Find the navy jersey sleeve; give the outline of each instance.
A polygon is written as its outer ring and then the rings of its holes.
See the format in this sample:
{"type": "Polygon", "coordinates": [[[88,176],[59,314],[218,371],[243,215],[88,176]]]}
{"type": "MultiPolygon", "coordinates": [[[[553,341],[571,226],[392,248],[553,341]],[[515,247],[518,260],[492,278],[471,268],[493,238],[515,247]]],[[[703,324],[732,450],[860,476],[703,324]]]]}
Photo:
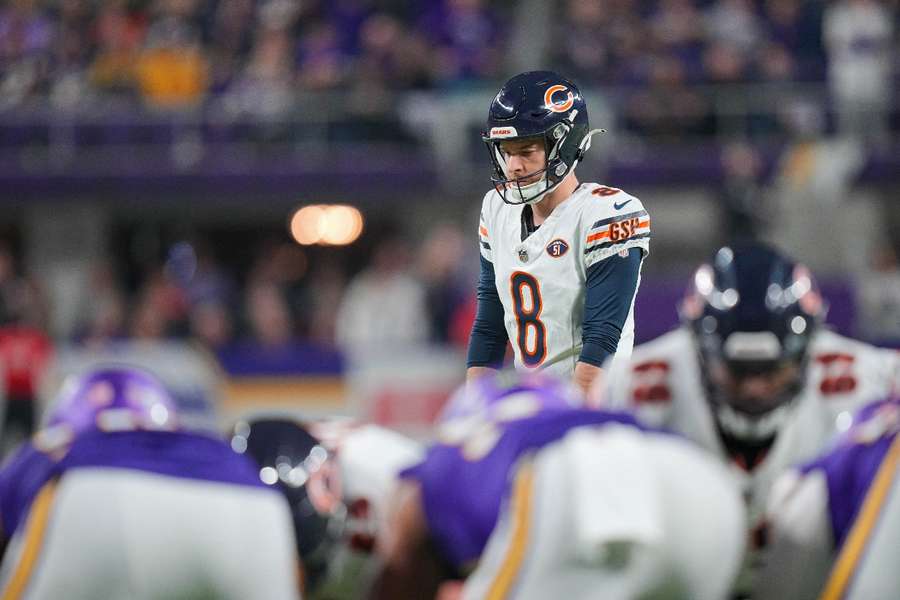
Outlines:
{"type": "Polygon", "coordinates": [[[475,321],[470,336],[467,357],[467,367],[475,367],[482,366],[496,368],[501,368],[504,360],[508,338],[504,323],[504,309],[495,285],[495,275],[492,263],[481,256],[481,272],[477,288],[477,308],[475,321]]]}
{"type": "Polygon", "coordinates": [[[583,346],[579,361],[600,367],[606,358],[615,353],[637,289],[643,250],[632,246],[625,258],[617,254],[595,263],[587,270],[585,303],[582,338],[583,346]]]}

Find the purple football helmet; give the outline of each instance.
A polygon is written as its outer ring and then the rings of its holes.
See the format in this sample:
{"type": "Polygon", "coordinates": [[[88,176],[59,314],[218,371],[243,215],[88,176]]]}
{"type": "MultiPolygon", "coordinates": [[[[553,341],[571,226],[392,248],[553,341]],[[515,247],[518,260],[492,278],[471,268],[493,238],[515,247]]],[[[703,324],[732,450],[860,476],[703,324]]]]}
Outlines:
{"type": "Polygon", "coordinates": [[[584,406],[584,398],[572,384],[546,374],[514,371],[510,370],[482,377],[472,382],[462,385],[449,399],[437,419],[438,424],[467,419],[478,415],[489,420],[509,421],[530,416],[537,412],[575,408],[584,406]]]}
{"type": "Polygon", "coordinates": [[[64,383],[54,406],[51,410],[47,424],[49,428],[61,425],[67,426],[76,435],[86,430],[96,428],[106,431],[117,431],[139,429],[175,429],[177,425],[177,414],[176,403],[162,384],[148,372],[130,366],[109,366],[90,370],[78,375],[70,376],[64,383]]]}

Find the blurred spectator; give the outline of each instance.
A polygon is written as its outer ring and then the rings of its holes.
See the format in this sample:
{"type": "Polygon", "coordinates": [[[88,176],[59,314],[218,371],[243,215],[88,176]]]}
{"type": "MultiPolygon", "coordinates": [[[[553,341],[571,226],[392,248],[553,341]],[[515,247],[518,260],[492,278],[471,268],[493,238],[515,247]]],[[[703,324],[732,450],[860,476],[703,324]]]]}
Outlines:
{"type": "Polygon", "coordinates": [[[5,406],[3,425],[3,430],[0,434],[3,452],[30,436],[35,429],[37,417],[36,399],[46,367],[52,355],[53,343],[43,330],[20,323],[8,323],[0,326],[0,363],[3,367],[5,406]]]}
{"type": "Polygon", "coordinates": [[[306,335],[313,323],[311,306],[314,294],[310,292],[307,277],[310,261],[305,250],[294,243],[277,240],[268,240],[260,249],[248,276],[249,286],[270,285],[277,288],[286,305],[292,323],[291,330],[293,335],[306,335]]]}
{"type": "Polygon", "coordinates": [[[892,68],[891,43],[893,28],[891,15],[878,0],[840,0],[829,7],[824,20],[824,37],[828,52],[828,80],[837,111],[839,132],[844,135],[883,142],[887,133],[887,120],[892,68]]]}
{"type": "Polygon", "coordinates": [[[500,38],[502,34],[499,21],[482,0],[443,0],[435,3],[420,19],[419,27],[428,35],[435,47],[435,73],[438,80],[450,84],[466,80],[485,78],[498,75],[500,38]]]}
{"type": "Polygon", "coordinates": [[[729,145],[723,152],[722,161],[724,181],[720,196],[723,205],[726,237],[721,243],[726,244],[740,240],[761,240],[764,233],[765,218],[764,195],[759,182],[761,167],[761,158],[753,148],[745,144],[737,143],[729,145]]]}
{"type": "MultiPolygon", "coordinates": [[[[682,59],[686,65],[698,65],[703,31],[701,18],[692,0],[662,0],[657,10],[651,17],[651,31],[662,47],[665,52],[673,53],[682,59]]],[[[691,71],[688,78],[694,79],[698,73],[691,71]]]]}
{"type": "Polygon", "coordinates": [[[426,342],[430,337],[428,312],[426,306],[426,292],[423,286],[409,274],[411,254],[406,242],[398,236],[392,234],[378,243],[373,252],[370,266],[355,277],[350,283],[344,296],[338,313],[336,327],[336,340],[339,347],[346,352],[383,352],[393,347],[413,346],[426,342]]]}
{"type": "Polygon", "coordinates": [[[3,396],[5,400],[5,410],[3,420],[3,430],[0,434],[4,450],[8,449],[29,436],[35,427],[36,411],[34,404],[41,377],[52,352],[52,342],[45,332],[45,312],[36,284],[18,275],[13,254],[7,247],[0,247],[0,365],[3,375],[3,396]]]}
{"type": "Polygon", "coordinates": [[[627,104],[626,115],[628,126],[643,135],[666,139],[670,141],[676,140],[687,134],[707,133],[710,126],[709,105],[703,97],[685,85],[685,69],[681,60],[673,55],[662,55],[650,65],[649,88],[638,91],[631,96],[627,104]]]}
{"type": "Polygon", "coordinates": [[[249,53],[251,47],[256,4],[255,0],[231,0],[217,3],[209,28],[208,56],[210,63],[210,89],[215,92],[220,92],[226,89],[240,68],[243,57],[249,53]]]}
{"type": "Polygon", "coordinates": [[[733,45],[726,42],[712,44],[705,49],[703,57],[703,65],[706,79],[712,83],[738,83],[747,79],[747,62],[745,54],[733,45]]]}
{"type": "Polygon", "coordinates": [[[766,44],[757,54],[756,66],[760,80],[768,82],[790,81],[796,79],[797,72],[797,68],[794,57],[785,46],[774,42],[766,44]]]}
{"type": "Polygon", "coordinates": [[[334,25],[325,21],[320,21],[307,26],[303,31],[297,51],[298,52],[299,82],[304,88],[312,90],[323,90],[335,88],[343,82],[347,67],[347,60],[341,48],[338,32],[334,25]]]}
{"type": "Polygon", "coordinates": [[[452,321],[457,312],[471,294],[471,287],[464,281],[460,266],[466,264],[463,256],[467,241],[457,225],[443,224],[434,227],[427,234],[418,258],[418,272],[426,290],[426,304],[430,321],[430,329],[433,341],[442,344],[450,343],[452,321]]]}
{"type": "Polygon", "coordinates": [[[21,275],[18,271],[15,258],[11,250],[4,244],[0,243],[0,323],[23,323],[33,327],[43,328],[46,322],[46,308],[36,282],[21,275]]]}
{"type": "Polygon", "coordinates": [[[803,2],[799,0],[766,0],[764,10],[767,23],[767,35],[770,41],[785,48],[797,65],[797,75],[804,80],[821,79],[824,65],[822,53],[820,24],[821,20],[820,7],[818,3],[803,2]]]}
{"type": "Polygon", "coordinates": [[[36,0],[12,0],[0,8],[0,107],[18,104],[31,94],[39,90],[49,71],[49,53],[53,38],[53,23],[38,7],[36,0]]]}
{"type": "Polygon", "coordinates": [[[193,259],[192,263],[185,266],[189,271],[176,278],[172,272],[175,268],[174,254],[170,251],[170,259],[167,265],[167,271],[170,278],[178,282],[184,290],[188,301],[192,305],[207,303],[229,305],[233,302],[234,288],[234,283],[229,275],[216,259],[212,248],[208,241],[202,240],[196,240],[190,244],[183,242],[175,246],[183,244],[189,248],[193,259]]]}
{"type": "Polygon", "coordinates": [[[560,24],[556,35],[557,43],[553,45],[554,58],[561,72],[579,82],[603,81],[609,77],[612,67],[612,55],[609,38],[606,34],[610,18],[606,2],[602,0],[567,0],[564,19],[560,24]]]}
{"type": "Polygon", "coordinates": [[[870,261],[870,268],[860,273],[857,283],[857,298],[859,305],[858,323],[860,334],[864,339],[895,344],[900,344],[900,262],[894,249],[887,243],[876,248],[870,261]]]}
{"type": "Polygon", "coordinates": [[[310,304],[308,314],[308,336],[310,340],[321,344],[334,345],[336,340],[337,322],[342,301],[346,288],[346,282],[342,269],[336,260],[323,257],[316,262],[316,267],[310,276],[309,286],[310,290],[309,297],[310,304]]]}
{"type": "Polygon", "coordinates": [[[184,290],[166,274],[164,269],[158,268],[153,270],[143,285],[136,299],[131,326],[131,334],[135,337],[146,339],[157,339],[170,335],[180,335],[186,332],[189,303],[184,290]]]}
{"type": "Polygon", "coordinates": [[[354,129],[358,120],[368,121],[369,125],[363,137],[373,136],[382,139],[390,132],[392,124],[393,99],[388,91],[395,85],[394,76],[395,68],[401,47],[401,41],[405,34],[399,21],[390,15],[378,13],[366,20],[360,31],[360,51],[351,82],[351,94],[348,108],[354,115],[353,119],[354,124],[346,129],[354,129]]]}
{"type": "Polygon", "coordinates": [[[202,345],[212,350],[219,349],[231,341],[233,333],[233,323],[228,307],[216,301],[206,300],[195,305],[190,309],[189,322],[191,336],[202,345]]]}
{"type": "Polygon", "coordinates": [[[293,83],[294,69],[290,38],[285,28],[275,28],[261,27],[256,34],[256,41],[247,64],[234,86],[233,90],[241,95],[242,99],[241,103],[242,111],[264,119],[282,116],[291,110],[294,101],[293,92],[293,83]]]}
{"type": "Polygon", "coordinates": [[[753,52],[763,40],[763,32],[760,20],[755,11],[753,4],[750,0],[716,0],[716,2],[705,11],[704,18],[707,38],[714,44],[727,44],[744,57],[753,52]]]}
{"type": "Polygon", "coordinates": [[[90,77],[93,84],[102,91],[113,93],[130,93],[133,88],[135,75],[134,67],[146,30],[146,20],[144,14],[128,11],[127,0],[112,0],[103,3],[95,22],[96,32],[97,53],[90,68],[90,77]]]}
{"type": "Polygon", "coordinates": [[[329,0],[326,4],[325,13],[329,21],[333,23],[338,33],[340,47],[345,54],[357,54],[360,50],[360,31],[364,24],[373,14],[376,10],[375,4],[379,4],[374,0],[329,0]]]}
{"type": "Polygon", "coordinates": [[[102,261],[91,267],[89,287],[90,294],[79,311],[81,314],[76,336],[86,345],[101,346],[125,334],[126,307],[124,295],[118,284],[113,267],[108,261],[102,261]]]}
{"type": "Polygon", "coordinates": [[[62,108],[71,108],[88,98],[91,91],[87,75],[88,60],[92,53],[92,40],[85,32],[90,31],[92,17],[86,0],[62,0],[59,5],[52,60],[52,69],[55,74],[49,90],[51,100],[55,106],[62,108]]]}
{"type": "Polygon", "coordinates": [[[283,295],[277,286],[271,283],[259,282],[251,284],[246,293],[246,310],[252,339],[263,347],[274,349],[286,346],[292,342],[295,336],[293,329],[293,322],[288,305],[283,295]]]}
{"type": "Polygon", "coordinates": [[[148,29],[144,48],[139,57],[136,67],[138,81],[143,97],[150,106],[162,108],[181,108],[196,105],[204,96],[208,83],[208,64],[202,47],[199,33],[191,20],[197,4],[194,0],[159,0],[156,5],[159,13],[148,29]]]}

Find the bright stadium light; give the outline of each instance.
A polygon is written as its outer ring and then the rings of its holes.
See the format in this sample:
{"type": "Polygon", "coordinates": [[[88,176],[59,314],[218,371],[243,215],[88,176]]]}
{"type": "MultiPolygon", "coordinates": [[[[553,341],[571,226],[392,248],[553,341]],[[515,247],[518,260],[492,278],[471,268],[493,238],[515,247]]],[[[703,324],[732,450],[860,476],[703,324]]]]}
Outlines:
{"type": "Polygon", "coordinates": [[[353,207],[344,205],[311,205],[298,209],[291,218],[290,229],[293,237],[300,245],[349,245],[358,239],[362,232],[364,224],[363,216],[359,210],[353,207]]]}
{"type": "Polygon", "coordinates": [[[302,245],[311,245],[319,243],[321,239],[320,224],[324,217],[325,211],[323,207],[316,205],[311,205],[302,208],[295,212],[291,220],[290,227],[292,235],[297,242],[302,245]]]}
{"type": "Polygon", "coordinates": [[[339,205],[326,208],[322,229],[322,242],[331,245],[346,245],[352,243],[360,236],[363,226],[363,219],[360,211],[352,207],[339,205]]]}

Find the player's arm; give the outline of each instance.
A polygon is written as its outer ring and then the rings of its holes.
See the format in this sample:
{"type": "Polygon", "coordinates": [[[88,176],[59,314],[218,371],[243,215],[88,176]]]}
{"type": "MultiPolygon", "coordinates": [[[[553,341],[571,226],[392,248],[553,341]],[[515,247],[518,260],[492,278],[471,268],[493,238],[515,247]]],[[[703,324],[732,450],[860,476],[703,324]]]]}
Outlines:
{"type": "Polygon", "coordinates": [[[432,545],[422,504],[420,488],[416,483],[407,480],[401,482],[396,491],[393,512],[389,515],[384,542],[377,547],[382,560],[382,567],[372,587],[369,600],[394,600],[400,598],[434,598],[447,574],[445,565],[432,545]]]}
{"type": "Polygon", "coordinates": [[[574,382],[587,393],[595,379],[601,375],[603,362],[615,353],[637,290],[643,253],[641,248],[631,247],[625,256],[615,254],[591,265],[587,270],[585,303],[582,333],[582,350],[575,368],[574,382]]]}
{"type": "Polygon", "coordinates": [[[477,288],[477,310],[469,341],[467,357],[467,380],[471,380],[502,367],[508,341],[508,337],[504,323],[504,310],[495,283],[495,275],[492,263],[482,255],[481,259],[481,272],[477,288]]]}

